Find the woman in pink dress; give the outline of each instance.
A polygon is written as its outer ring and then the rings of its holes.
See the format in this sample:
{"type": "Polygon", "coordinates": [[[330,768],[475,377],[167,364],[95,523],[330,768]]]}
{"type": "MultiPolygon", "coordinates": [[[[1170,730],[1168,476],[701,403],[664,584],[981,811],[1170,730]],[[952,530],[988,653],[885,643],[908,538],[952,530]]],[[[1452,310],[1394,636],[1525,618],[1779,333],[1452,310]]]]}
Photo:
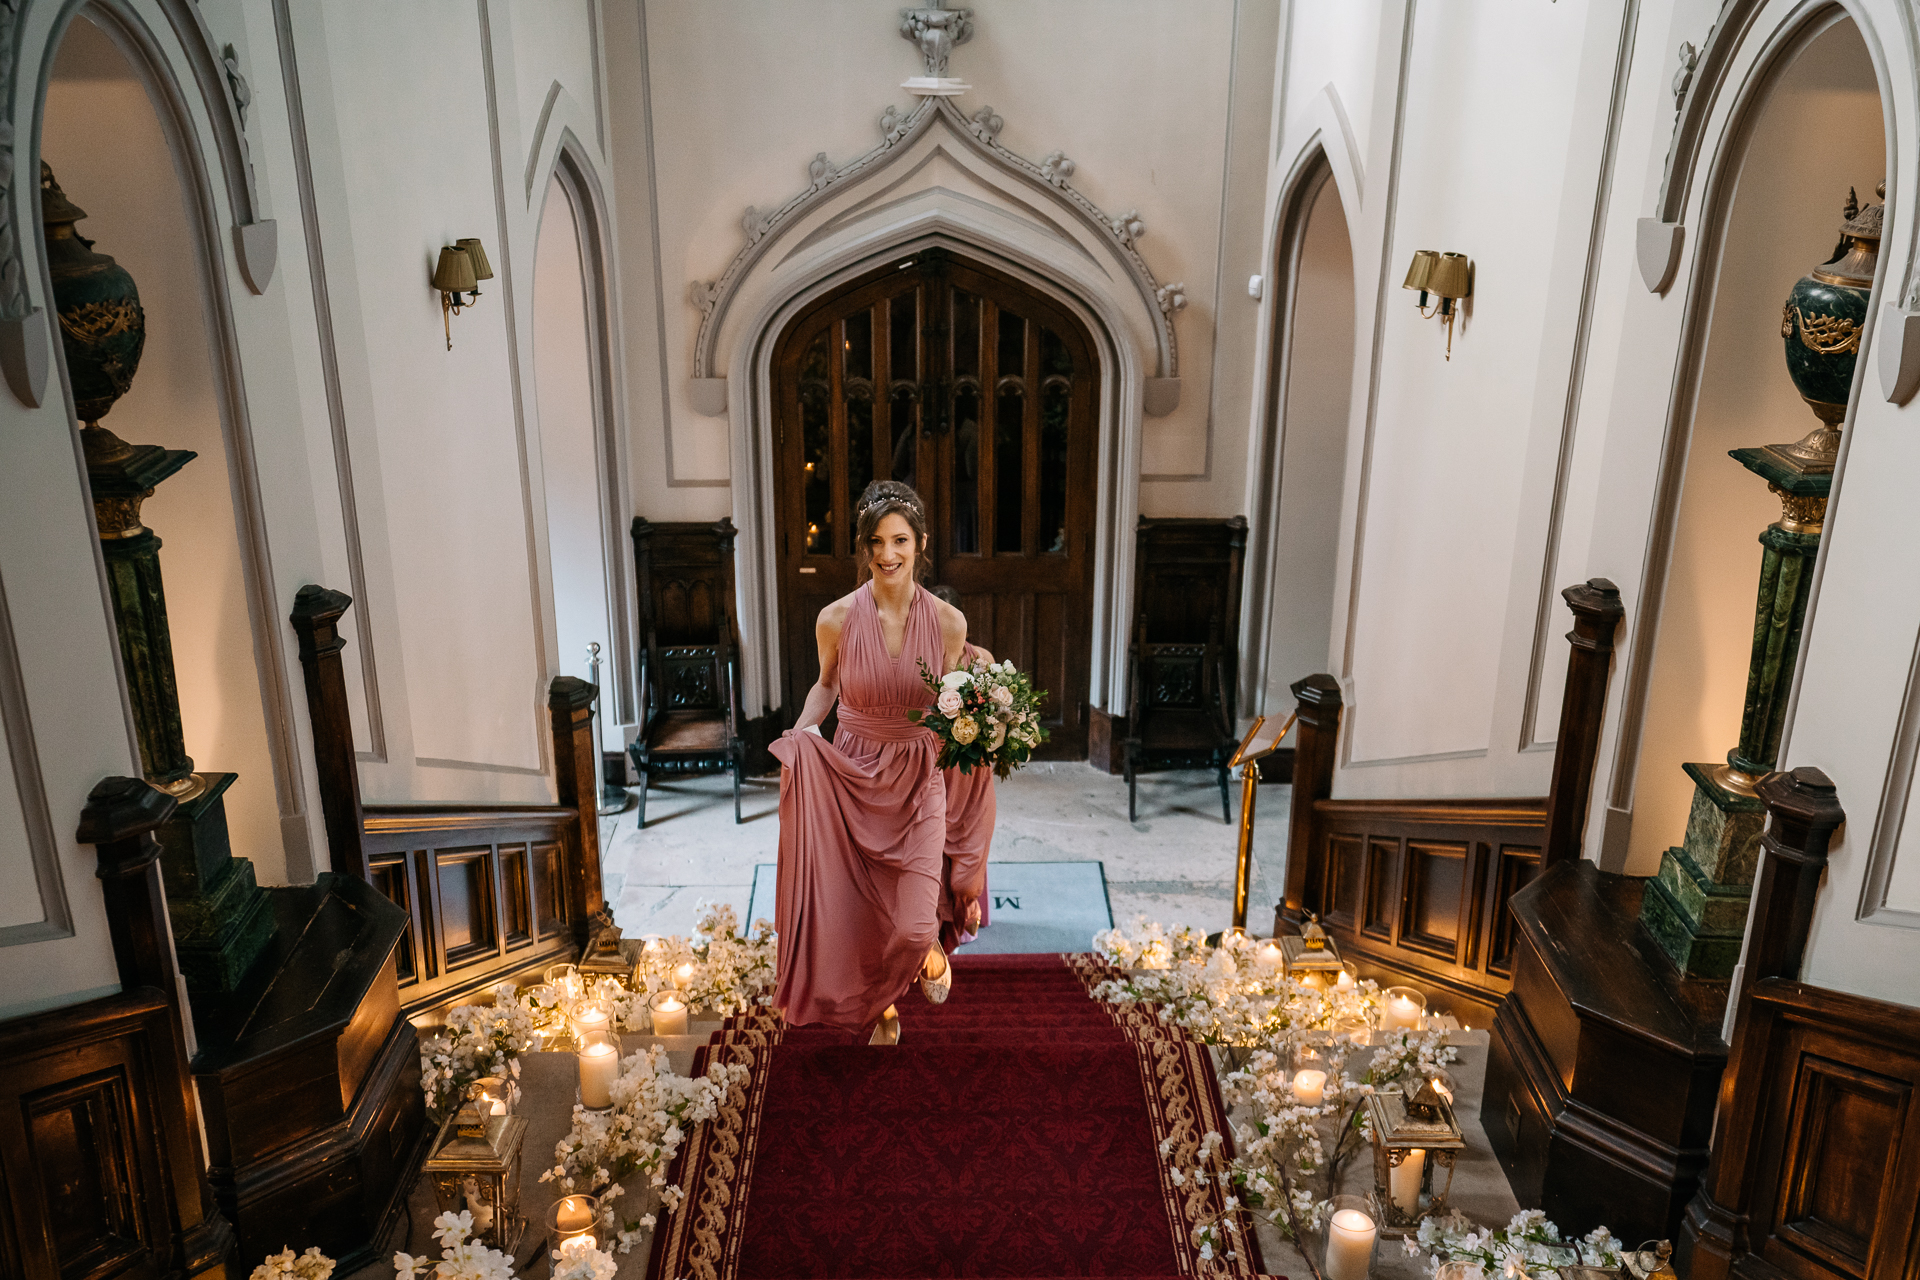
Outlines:
{"type": "Polygon", "coordinates": [[[869,486],[858,505],[857,556],[865,584],[821,611],[816,626],[821,671],[795,725],[770,748],[782,764],[777,890],[778,974],[774,1003],[792,1025],[825,1024],[859,1034],[871,1028],[870,1043],[897,1044],[900,1026],[893,1004],[919,980],[929,1000],[944,1001],[953,973],[938,942],[944,847],[947,836],[946,791],[937,765],[938,747],[932,733],[907,717],[932,702],[920,668],[941,675],[957,666],[965,641],[965,617],[918,586],[926,540],[924,507],[910,486],[884,480],[869,486]],[[839,728],[831,745],[817,731],[837,699],[839,728]]]}
{"type": "MultiPolygon", "coordinates": [[[[996,795],[992,770],[978,767],[968,774],[955,767],[944,770],[947,816],[942,895],[940,903],[941,944],[948,953],[977,936],[983,926],[989,846],[996,819],[996,795]]],[[[969,641],[964,647],[959,665],[966,668],[994,663],[993,653],[969,641]]],[[[931,593],[957,610],[960,597],[951,587],[939,586],[931,593]]]]}

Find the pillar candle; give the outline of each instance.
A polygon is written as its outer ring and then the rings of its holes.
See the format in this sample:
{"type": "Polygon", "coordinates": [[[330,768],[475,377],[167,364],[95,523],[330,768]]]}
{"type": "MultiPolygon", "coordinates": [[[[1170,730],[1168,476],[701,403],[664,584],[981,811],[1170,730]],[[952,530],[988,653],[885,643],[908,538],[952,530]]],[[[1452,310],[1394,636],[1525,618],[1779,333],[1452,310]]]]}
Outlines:
{"type": "Polygon", "coordinates": [[[580,1008],[572,1019],[576,1035],[584,1037],[589,1034],[609,1030],[611,1025],[608,1010],[598,1005],[588,1005],[580,1008]]]}
{"type": "Polygon", "coordinates": [[[1418,1029],[1421,1021],[1422,1011],[1419,1005],[1407,997],[1395,995],[1388,998],[1382,1010],[1381,1025],[1383,1029],[1418,1029]]]}
{"type": "Polygon", "coordinates": [[[1371,1218],[1357,1210],[1348,1209],[1335,1212],[1329,1222],[1324,1273],[1327,1280],[1366,1280],[1370,1267],[1376,1228],[1371,1218]]]}
{"type": "Polygon", "coordinates": [[[1390,1197],[1395,1207],[1403,1213],[1410,1215],[1417,1214],[1426,1153],[1423,1149],[1414,1149],[1406,1152],[1402,1163],[1389,1169],[1389,1184],[1390,1197]]]}
{"type": "Polygon", "coordinates": [[[1356,986],[1353,974],[1343,968],[1338,974],[1335,983],[1336,989],[1340,991],[1352,991],[1356,986]]]}
{"type": "Polygon", "coordinates": [[[618,1052],[613,1045],[602,1042],[585,1047],[578,1055],[581,1102],[589,1109],[603,1109],[611,1105],[610,1088],[618,1073],[618,1052]]]}
{"type": "Polygon", "coordinates": [[[1301,1106],[1322,1106],[1327,1073],[1323,1070],[1315,1069],[1303,1069],[1295,1075],[1292,1085],[1295,1099],[1301,1106]]]}
{"type": "Polygon", "coordinates": [[[675,980],[684,987],[690,985],[696,972],[695,965],[689,961],[677,967],[674,971],[675,980]]]}
{"type": "Polygon", "coordinates": [[[568,1195],[560,1200],[555,1211],[555,1225],[558,1231],[570,1236],[586,1230],[593,1225],[594,1215],[586,1197],[568,1195]]]}
{"type": "Polygon", "coordinates": [[[676,993],[664,993],[652,1003],[653,1030],[656,1035],[685,1035],[688,1031],[688,1011],[685,1003],[676,993]]]}
{"type": "Polygon", "coordinates": [[[1280,967],[1284,958],[1283,953],[1276,942],[1269,940],[1256,951],[1256,961],[1259,966],[1265,969],[1276,969],[1280,967]]]}

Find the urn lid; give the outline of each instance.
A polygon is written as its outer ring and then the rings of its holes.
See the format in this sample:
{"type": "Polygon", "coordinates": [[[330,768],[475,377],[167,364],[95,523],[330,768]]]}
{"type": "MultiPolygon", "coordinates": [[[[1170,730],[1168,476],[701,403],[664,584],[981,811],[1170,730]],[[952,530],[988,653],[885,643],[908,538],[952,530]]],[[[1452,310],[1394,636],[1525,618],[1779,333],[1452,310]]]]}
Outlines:
{"type": "MultiPolygon", "coordinates": [[[[1864,290],[1871,289],[1877,265],[1877,255],[1884,224],[1884,204],[1859,205],[1851,188],[1843,212],[1839,243],[1836,247],[1834,258],[1809,273],[1814,281],[1864,290]]],[[[1876,191],[1884,198],[1885,185],[1883,181],[1876,191]]]]}
{"type": "Polygon", "coordinates": [[[43,222],[48,225],[71,224],[88,217],[86,211],[75,204],[68,198],[58,183],[53,171],[47,161],[41,160],[41,198],[43,222]]]}

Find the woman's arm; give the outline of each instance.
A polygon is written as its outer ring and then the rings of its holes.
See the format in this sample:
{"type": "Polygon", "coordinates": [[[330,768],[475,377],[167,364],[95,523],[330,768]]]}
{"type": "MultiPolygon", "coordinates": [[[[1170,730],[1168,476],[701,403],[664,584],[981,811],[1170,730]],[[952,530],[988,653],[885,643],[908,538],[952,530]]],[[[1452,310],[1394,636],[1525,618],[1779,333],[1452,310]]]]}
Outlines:
{"type": "Polygon", "coordinates": [[[800,731],[819,725],[834,706],[838,696],[838,650],[846,609],[845,601],[836,601],[822,609],[816,623],[816,637],[819,655],[820,675],[809,690],[799,717],[795,724],[795,730],[800,731]]]}
{"type": "Polygon", "coordinates": [[[938,602],[944,655],[943,674],[959,669],[967,640],[967,625],[965,617],[959,610],[942,602],[938,602]]]}

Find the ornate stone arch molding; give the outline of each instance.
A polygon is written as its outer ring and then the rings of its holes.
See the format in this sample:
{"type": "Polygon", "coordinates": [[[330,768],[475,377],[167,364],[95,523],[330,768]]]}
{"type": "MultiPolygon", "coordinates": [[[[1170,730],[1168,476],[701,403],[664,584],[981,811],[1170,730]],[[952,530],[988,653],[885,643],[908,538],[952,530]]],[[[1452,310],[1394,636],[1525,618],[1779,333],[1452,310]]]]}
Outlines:
{"type": "MultiPolygon", "coordinates": [[[[1651,292],[1665,293],[1676,277],[1682,260],[1687,221],[1698,219],[1715,198],[1714,189],[1731,158],[1728,142],[1743,141],[1756,101],[1783,62],[1798,52],[1810,27],[1844,17],[1853,19],[1871,55],[1881,91],[1889,156],[1903,162],[1901,125],[1910,133],[1920,126],[1920,98],[1914,76],[1920,69],[1920,17],[1904,0],[1725,0],[1701,47],[1684,41],[1677,50],[1671,87],[1676,117],[1654,215],[1639,219],[1635,252],[1643,281],[1651,292]],[[1881,32],[1895,32],[1906,74],[1892,76],[1881,32]]],[[[1915,177],[1894,164],[1888,171],[1888,203],[1907,218],[1907,249],[1897,298],[1913,304],[1915,249],[1920,246],[1920,223],[1894,197],[1901,179],[1915,177]]]]}
{"type": "Polygon", "coordinates": [[[927,97],[906,116],[889,107],[880,120],[881,140],[873,150],[839,167],[820,152],[809,165],[810,185],[771,211],[749,206],[741,220],[746,242],[717,280],[692,282],[688,299],[702,312],[693,357],[691,403],[711,417],[726,413],[729,355],[750,329],[741,322],[756,296],[795,277],[794,263],[823,244],[853,240],[879,223],[904,221],[932,195],[945,195],[950,206],[974,203],[990,218],[1007,223],[1006,239],[1050,240],[1077,264],[1070,281],[1111,297],[1125,322],[1120,331],[1138,345],[1149,372],[1142,388],[1144,412],[1161,416],[1177,407],[1180,383],[1173,315],[1185,306],[1184,285],[1159,283],[1137,248],[1147,226],[1136,211],[1110,216],[1069,183],[1075,164],[1059,150],[1035,163],[1003,147],[997,139],[1004,121],[988,107],[964,116],[949,97],[927,97]]]}
{"type": "MultiPolygon", "coordinates": [[[[11,391],[29,408],[41,404],[49,367],[51,333],[44,306],[34,300],[26,249],[38,232],[37,126],[55,53],[70,21],[88,0],[0,0],[0,368],[11,391]],[[23,121],[30,121],[29,146],[19,146],[23,121]]],[[[102,11],[117,14],[138,39],[155,73],[168,75],[180,100],[178,80],[191,79],[201,100],[191,122],[202,148],[218,158],[217,172],[224,189],[234,254],[248,288],[257,295],[268,288],[277,264],[277,224],[263,216],[245,129],[252,95],[237,47],[219,44],[195,0],[99,0],[102,11]]]]}

